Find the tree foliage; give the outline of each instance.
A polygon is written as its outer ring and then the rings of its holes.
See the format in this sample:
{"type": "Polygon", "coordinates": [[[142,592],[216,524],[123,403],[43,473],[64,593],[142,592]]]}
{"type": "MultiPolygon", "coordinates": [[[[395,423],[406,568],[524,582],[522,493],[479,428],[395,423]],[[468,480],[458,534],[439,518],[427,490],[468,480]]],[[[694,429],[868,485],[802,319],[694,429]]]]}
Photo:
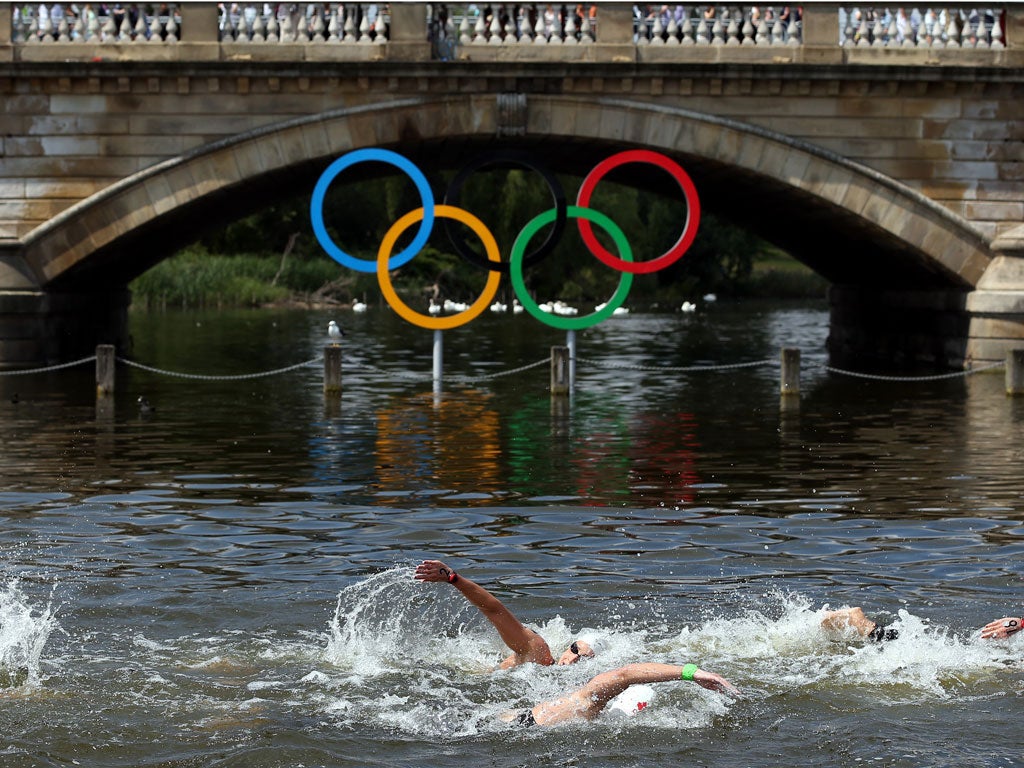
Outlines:
{"type": "MultiPolygon", "coordinates": [[[[747,292],[755,257],[769,246],[748,232],[704,211],[695,239],[685,256],[664,270],[635,278],[629,301],[635,305],[674,301],[712,291],[724,295],[747,292]]],[[[189,252],[269,259],[279,273],[286,267],[282,255],[290,238],[299,233],[288,256],[296,275],[304,263],[327,261],[331,267],[306,273],[326,274],[345,299],[377,290],[375,274],[352,275],[327,257],[313,235],[309,213],[309,195],[279,201],[200,240],[189,252]]],[[[422,205],[416,187],[403,176],[387,176],[346,184],[335,182],[324,199],[324,222],[333,241],[352,255],[374,261],[382,238],[398,218],[422,205]]],[[[473,174],[462,189],[458,205],[480,218],[494,235],[504,261],[525,224],[554,205],[546,184],[532,172],[516,168],[490,168],[473,174]]],[[[621,228],[631,248],[634,261],[648,261],[667,251],[681,235],[690,214],[683,199],[666,197],[605,180],[595,190],[589,206],[605,213],[621,228]]],[[[579,235],[576,221],[570,218],[552,254],[526,271],[525,283],[538,300],[561,300],[596,303],[608,299],[622,275],[590,254],[579,235]]],[[[486,278],[484,271],[461,260],[445,234],[445,225],[463,229],[465,242],[483,256],[478,237],[461,223],[437,221],[427,246],[410,263],[391,274],[395,287],[406,294],[473,300],[486,278]]],[[[582,180],[564,176],[561,181],[570,203],[582,180]]],[[[614,254],[616,248],[610,236],[594,225],[597,239],[614,254]]],[[[527,248],[528,252],[545,238],[553,225],[548,225],[534,236],[527,248]]],[[[414,224],[399,238],[396,251],[409,242],[419,225],[414,224]]],[[[195,263],[185,260],[186,270],[195,271],[195,263]]],[[[444,193],[435,190],[438,201],[444,193]]]]}

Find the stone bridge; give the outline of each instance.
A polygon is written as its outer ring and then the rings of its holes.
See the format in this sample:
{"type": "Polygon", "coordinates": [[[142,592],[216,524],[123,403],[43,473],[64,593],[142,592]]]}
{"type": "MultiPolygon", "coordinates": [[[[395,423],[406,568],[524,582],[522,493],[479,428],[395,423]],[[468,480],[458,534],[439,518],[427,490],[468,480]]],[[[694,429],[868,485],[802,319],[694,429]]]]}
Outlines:
{"type": "Polygon", "coordinates": [[[676,158],[692,176],[704,206],[778,244],[831,282],[829,354],[834,365],[881,369],[954,368],[1001,359],[1024,340],[1024,5],[931,4],[894,17],[885,9],[820,3],[804,6],[802,19],[783,6],[687,5],[681,17],[634,16],[631,3],[584,4],[582,16],[545,18],[542,7],[493,4],[494,18],[441,17],[441,7],[420,4],[300,4],[241,4],[238,13],[219,18],[216,3],[181,3],[152,18],[130,4],[119,18],[27,14],[20,3],[0,5],[0,366],[15,367],[75,359],[103,341],[127,348],[128,282],[199,235],[285,195],[309,191],[328,162],[354,147],[389,147],[429,169],[454,168],[479,146],[516,146],[539,153],[555,171],[583,175],[597,160],[626,147],[652,148],[676,158]]]}

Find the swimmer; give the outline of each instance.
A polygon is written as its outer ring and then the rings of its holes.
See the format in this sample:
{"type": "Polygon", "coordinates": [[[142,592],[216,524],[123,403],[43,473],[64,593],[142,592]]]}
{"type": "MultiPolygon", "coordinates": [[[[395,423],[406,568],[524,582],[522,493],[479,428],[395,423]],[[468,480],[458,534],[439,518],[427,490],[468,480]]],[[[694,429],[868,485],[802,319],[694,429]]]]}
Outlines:
{"type": "MultiPolygon", "coordinates": [[[[840,631],[852,629],[866,639],[879,642],[896,639],[899,635],[898,630],[877,624],[866,617],[861,608],[856,607],[826,612],[821,624],[825,630],[840,631]]],[[[1005,639],[1024,628],[1024,617],[1004,617],[987,623],[980,631],[981,639],[1005,639]]]]}
{"type": "Polygon", "coordinates": [[[468,601],[478,608],[497,630],[501,638],[512,653],[500,663],[499,668],[507,669],[527,663],[534,663],[546,666],[556,664],[563,665],[574,664],[582,658],[592,658],[595,652],[589,642],[578,638],[555,660],[547,643],[538,633],[524,626],[506,606],[483,587],[456,572],[441,561],[426,560],[416,567],[414,579],[426,582],[447,582],[459,590],[468,601]]]}
{"type": "Polygon", "coordinates": [[[524,709],[510,715],[508,721],[523,727],[529,727],[534,725],[549,726],[573,720],[592,719],[598,716],[609,702],[632,685],[665,682],[680,680],[692,681],[707,689],[739,697],[740,692],[722,676],[699,669],[696,664],[677,665],[658,663],[635,663],[596,675],[581,688],[556,699],[543,702],[529,709],[524,709]]]}
{"type": "Polygon", "coordinates": [[[866,617],[861,607],[854,607],[826,612],[821,622],[822,628],[828,631],[841,632],[851,629],[857,632],[861,636],[871,641],[878,642],[893,640],[899,636],[898,630],[877,623],[866,617]]]}

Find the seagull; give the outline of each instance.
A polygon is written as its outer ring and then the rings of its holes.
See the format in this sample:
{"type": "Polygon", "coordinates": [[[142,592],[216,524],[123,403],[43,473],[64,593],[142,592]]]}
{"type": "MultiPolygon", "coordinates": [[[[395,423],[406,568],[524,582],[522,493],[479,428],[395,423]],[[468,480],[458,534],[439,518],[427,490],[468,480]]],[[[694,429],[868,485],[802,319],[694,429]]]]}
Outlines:
{"type": "Polygon", "coordinates": [[[334,320],[331,320],[328,325],[328,336],[332,344],[336,346],[340,344],[340,341],[344,333],[334,320]]]}

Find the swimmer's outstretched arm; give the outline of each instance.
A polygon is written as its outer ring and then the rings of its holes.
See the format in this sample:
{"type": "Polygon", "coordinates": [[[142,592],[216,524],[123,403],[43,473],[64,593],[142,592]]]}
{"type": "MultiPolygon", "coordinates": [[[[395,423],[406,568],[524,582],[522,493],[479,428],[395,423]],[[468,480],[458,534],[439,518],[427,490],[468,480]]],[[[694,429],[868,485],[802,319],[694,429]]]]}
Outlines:
{"type": "Polygon", "coordinates": [[[628,665],[597,675],[581,688],[558,699],[541,703],[532,709],[534,720],[541,725],[550,725],[577,718],[590,719],[596,717],[612,699],[632,685],[672,681],[684,679],[690,680],[707,689],[736,696],[740,693],[729,681],[719,675],[699,669],[694,665],[676,665],[656,663],[639,663],[628,665]]]}
{"type": "Polygon", "coordinates": [[[517,664],[529,661],[549,665],[554,662],[547,644],[540,635],[524,626],[504,604],[483,587],[462,575],[458,574],[443,562],[435,560],[426,560],[416,567],[414,579],[427,582],[448,582],[461,592],[466,599],[480,610],[497,630],[504,643],[512,650],[517,664]]]}
{"type": "Polygon", "coordinates": [[[1004,639],[1024,628],[1024,617],[1003,617],[1003,618],[991,621],[982,628],[980,636],[984,639],[1004,639]]]}

